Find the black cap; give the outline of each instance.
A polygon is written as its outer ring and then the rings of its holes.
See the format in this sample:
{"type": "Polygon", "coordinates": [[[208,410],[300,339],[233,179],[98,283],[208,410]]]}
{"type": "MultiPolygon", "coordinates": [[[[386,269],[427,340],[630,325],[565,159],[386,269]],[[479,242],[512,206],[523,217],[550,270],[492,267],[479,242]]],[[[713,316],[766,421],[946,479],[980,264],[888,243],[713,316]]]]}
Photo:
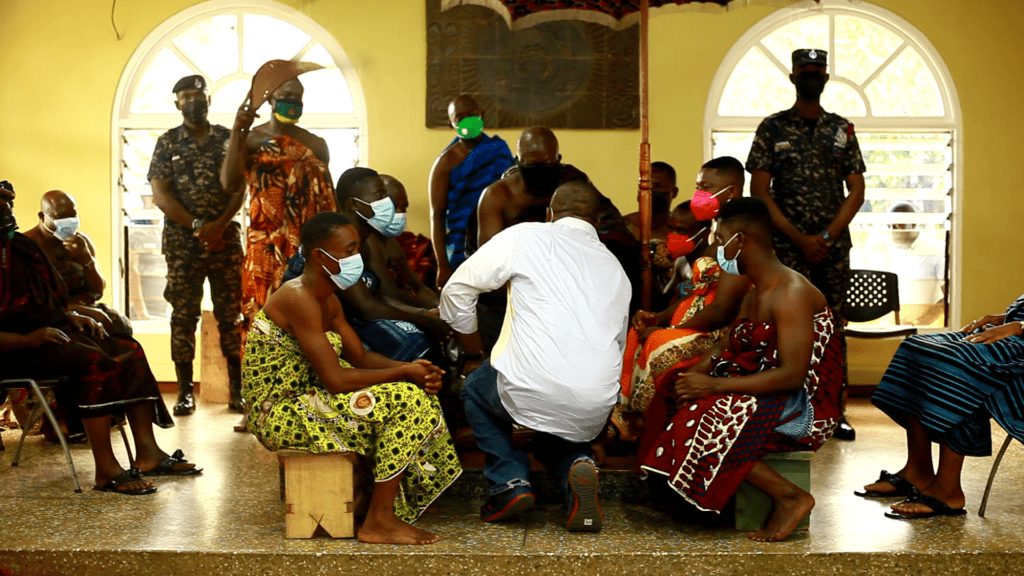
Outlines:
{"type": "Polygon", "coordinates": [[[206,88],[206,82],[203,76],[199,75],[192,75],[181,78],[173,87],[172,92],[176,94],[177,93],[184,90],[200,90],[206,88]]]}
{"type": "Polygon", "coordinates": [[[813,64],[823,66],[827,66],[827,51],[818,49],[797,49],[792,52],[792,64],[793,68],[805,64],[813,64]]]}

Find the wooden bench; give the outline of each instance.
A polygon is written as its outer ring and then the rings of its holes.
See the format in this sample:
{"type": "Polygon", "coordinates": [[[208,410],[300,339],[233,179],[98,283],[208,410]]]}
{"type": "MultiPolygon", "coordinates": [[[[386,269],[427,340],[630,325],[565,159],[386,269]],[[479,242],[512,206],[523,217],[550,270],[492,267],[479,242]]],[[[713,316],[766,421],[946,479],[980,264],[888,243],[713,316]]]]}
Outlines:
{"type": "MultiPolygon", "coordinates": [[[[740,486],[735,496],[735,529],[740,530],[760,530],[772,509],[772,502],[768,495],[744,481],[740,486]]],[[[761,460],[785,478],[803,490],[810,492],[810,464],[814,454],[810,451],[796,451],[792,452],[768,453],[761,460]]],[[[805,530],[809,528],[810,514],[797,525],[797,530],[805,530]]]]}
{"type": "Polygon", "coordinates": [[[363,475],[359,456],[354,453],[339,453],[317,454],[294,450],[282,450],[275,452],[283,469],[283,499],[285,503],[285,534],[287,538],[311,538],[321,530],[333,538],[350,538],[355,536],[355,517],[363,492],[359,488],[363,475]]]}
{"type": "Polygon", "coordinates": [[[211,310],[203,310],[200,325],[201,335],[200,339],[201,355],[199,395],[205,403],[220,404],[228,404],[230,400],[229,380],[226,360],[221,349],[218,323],[211,310]]]}

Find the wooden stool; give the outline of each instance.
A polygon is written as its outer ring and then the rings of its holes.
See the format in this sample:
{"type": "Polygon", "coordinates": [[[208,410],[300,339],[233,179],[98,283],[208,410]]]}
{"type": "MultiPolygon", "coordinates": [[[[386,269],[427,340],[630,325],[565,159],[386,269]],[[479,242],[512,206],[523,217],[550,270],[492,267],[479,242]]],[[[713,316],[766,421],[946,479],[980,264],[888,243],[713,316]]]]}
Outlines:
{"type": "MultiPolygon", "coordinates": [[[[735,496],[735,529],[740,530],[760,530],[772,509],[772,502],[768,495],[744,481],[740,486],[735,496]]],[[[805,491],[810,492],[810,463],[815,453],[809,451],[767,453],[761,460],[788,480],[805,491]]],[[[796,529],[805,530],[809,528],[809,514],[797,525],[796,529]]]]}
{"type": "Polygon", "coordinates": [[[356,472],[359,467],[358,455],[353,453],[312,454],[304,451],[282,450],[275,452],[284,469],[285,528],[286,538],[311,538],[320,527],[332,538],[350,538],[355,536],[356,486],[356,472]]]}
{"type": "Polygon", "coordinates": [[[227,369],[226,360],[221,349],[218,323],[212,311],[203,310],[201,321],[201,343],[200,396],[204,402],[218,404],[228,404],[230,400],[229,380],[227,369]]]}

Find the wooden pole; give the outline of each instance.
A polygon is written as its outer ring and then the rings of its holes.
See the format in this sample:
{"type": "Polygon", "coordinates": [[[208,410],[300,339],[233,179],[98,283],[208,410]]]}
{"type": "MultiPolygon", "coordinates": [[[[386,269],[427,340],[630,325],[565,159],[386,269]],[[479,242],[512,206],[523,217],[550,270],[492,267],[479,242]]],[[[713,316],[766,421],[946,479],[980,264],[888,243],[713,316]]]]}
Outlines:
{"type": "Polygon", "coordinates": [[[640,114],[641,140],[639,152],[639,209],[641,236],[641,250],[642,310],[650,311],[652,298],[652,279],[650,241],[651,229],[651,153],[649,139],[648,98],[648,29],[649,11],[648,0],[641,0],[640,11],[640,114]]]}

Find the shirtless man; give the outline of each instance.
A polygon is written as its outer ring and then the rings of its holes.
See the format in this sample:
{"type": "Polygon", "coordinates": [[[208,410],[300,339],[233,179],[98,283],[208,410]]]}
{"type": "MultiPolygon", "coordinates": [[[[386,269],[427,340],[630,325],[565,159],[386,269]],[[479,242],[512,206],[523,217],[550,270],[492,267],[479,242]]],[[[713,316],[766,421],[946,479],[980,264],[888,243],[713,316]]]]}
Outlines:
{"type": "MultiPolygon", "coordinates": [[[[675,199],[679,191],[676,180],[676,171],[672,166],[664,162],[652,162],[651,167],[651,217],[650,240],[655,241],[666,241],[669,230],[669,221],[671,204],[675,199]]],[[[625,225],[639,242],[640,236],[640,212],[634,212],[624,216],[625,225]]]]}
{"type": "Polygon", "coordinates": [[[118,337],[130,337],[132,333],[131,325],[126,318],[117,312],[98,302],[105,288],[105,279],[99,269],[95,257],[95,248],[89,236],[79,230],[79,220],[75,198],[61,190],[51,190],[43,195],[40,202],[39,223],[24,233],[41,248],[67,285],[70,303],[68,310],[87,316],[101,323],[107,332],[118,337]]]}
{"type": "Polygon", "coordinates": [[[771,217],[765,202],[754,197],[731,200],[722,207],[716,232],[717,258],[723,274],[744,274],[754,286],[746,296],[732,334],[707,352],[700,362],[674,380],[675,414],[655,444],[661,448],[641,458],[641,467],[647,471],[666,475],[672,488],[703,509],[720,511],[744,480],[766,493],[773,501],[773,510],[763,528],[749,536],[758,541],[784,540],[815,505],[814,498],[752,455],[764,451],[817,449],[835,432],[839,416],[838,396],[842,380],[842,355],[835,322],[824,296],[806,278],[781,263],[773,251],[771,217]],[[734,442],[722,442],[719,434],[702,435],[686,422],[701,421],[700,429],[736,430],[734,442]],[[700,454],[703,462],[718,462],[715,473],[708,476],[702,467],[692,462],[692,454],[700,454]]]}
{"type": "Polygon", "coordinates": [[[466,95],[460,95],[451,101],[448,108],[450,122],[457,136],[437,158],[431,170],[428,188],[430,204],[431,239],[438,266],[437,286],[442,287],[455,269],[466,259],[467,224],[473,217],[481,194],[486,187],[498,180],[514,161],[507,144],[498,136],[487,136],[483,131],[483,112],[474,99],[466,95]]]}
{"type": "Polygon", "coordinates": [[[437,308],[439,300],[438,293],[425,285],[411,269],[405,252],[396,237],[405,229],[405,220],[409,205],[408,195],[403,184],[392,176],[381,174],[387,195],[395,206],[395,216],[388,234],[371,235],[373,261],[369,264],[378,272],[382,281],[382,291],[387,299],[394,305],[404,305],[419,309],[430,309],[437,308]]]}

